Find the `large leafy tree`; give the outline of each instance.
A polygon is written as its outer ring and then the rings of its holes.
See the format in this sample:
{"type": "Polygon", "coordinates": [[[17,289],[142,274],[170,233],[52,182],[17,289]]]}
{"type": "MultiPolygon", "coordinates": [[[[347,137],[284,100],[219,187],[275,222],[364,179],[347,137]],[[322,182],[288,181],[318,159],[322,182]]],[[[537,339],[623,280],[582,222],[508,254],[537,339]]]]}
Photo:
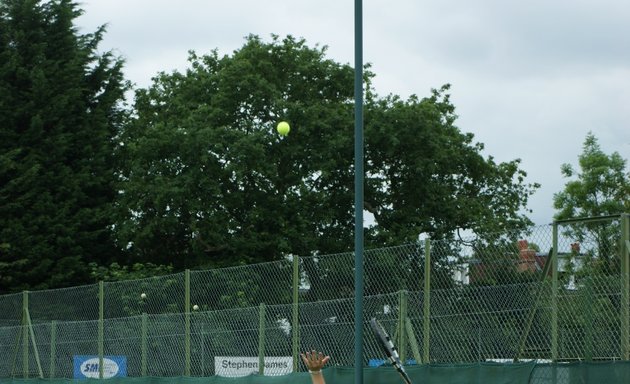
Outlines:
{"type": "Polygon", "coordinates": [[[2,0],[0,4],[0,245],[0,261],[4,271],[0,280],[0,291],[56,287],[86,282],[89,277],[88,263],[114,261],[119,253],[111,235],[113,199],[116,193],[113,157],[115,137],[124,117],[120,104],[127,86],[122,77],[122,62],[108,53],[98,54],[96,50],[104,32],[102,27],[92,34],[80,35],[72,22],[81,14],[75,4],[68,0],[41,1],[35,0],[2,0]]]}
{"type": "Polygon", "coordinates": [[[202,264],[220,265],[277,259],[284,253],[308,254],[312,249],[327,252],[337,249],[346,249],[352,221],[350,164],[352,160],[352,68],[324,59],[324,50],[307,48],[304,41],[291,39],[266,43],[255,37],[250,37],[244,47],[229,56],[220,57],[216,52],[201,57],[191,54],[191,68],[185,73],[159,74],[150,88],[137,92],[137,118],[123,134],[124,150],[123,193],[119,204],[127,211],[118,227],[121,238],[126,239],[139,259],[163,263],[173,260],[178,267],[202,264]],[[279,119],[291,122],[291,134],[281,138],[274,130],[279,119]]]}
{"type": "Polygon", "coordinates": [[[554,216],[556,220],[612,215],[623,213],[630,205],[630,174],[626,170],[626,161],[617,151],[609,155],[602,150],[597,138],[593,133],[588,133],[584,141],[582,153],[578,156],[579,170],[575,169],[571,164],[563,164],[560,171],[564,177],[570,179],[565,185],[564,190],[554,195],[554,206],[558,211],[554,216]]]}
{"type": "Polygon", "coordinates": [[[471,229],[482,238],[524,228],[532,223],[523,213],[527,208],[528,197],[538,188],[538,184],[525,182],[527,173],[519,168],[520,159],[498,164],[492,157],[483,158],[484,144],[475,142],[472,133],[462,133],[456,125],[455,108],[449,99],[449,85],[433,91],[430,97],[422,99],[413,96],[405,101],[396,96],[371,99],[367,116],[366,134],[368,185],[366,196],[366,209],[374,214],[377,224],[374,231],[376,238],[385,243],[398,243],[415,239],[421,231],[438,238],[447,238],[457,229],[471,229]]]}
{"type": "Polygon", "coordinates": [[[563,190],[554,195],[554,208],[558,209],[554,217],[557,220],[610,216],[609,220],[585,220],[566,223],[560,227],[563,235],[573,241],[581,243],[581,247],[573,247],[568,255],[566,279],[574,279],[581,295],[577,296],[572,306],[567,306],[572,312],[565,313],[565,318],[560,320],[568,324],[568,333],[574,343],[587,351],[594,348],[602,354],[611,353],[615,342],[604,337],[589,338],[581,332],[570,332],[581,327],[592,327],[594,323],[604,333],[612,334],[618,325],[616,319],[622,305],[619,296],[619,280],[621,265],[619,242],[622,238],[620,220],[613,219],[616,215],[627,213],[630,206],[630,173],[626,169],[627,161],[617,151],[610,154],[603,151],[596,136],[590,131],[583,142],[582,152],[578,157],[578,168],[566,163],[561,166],[561,174],[568,179],[563,190]]]}
{"type": "MultiPolygon", "coordinates": [[[[354,229],[353,122],[353,68],[327,59],[325,48],[307,46],[304,40],[273,37],[269,43],[250,35],[243,46],[228,56],[191,54],[187,72],[159,73],[150,87],[138,91],[135,105],[137,116],[124,132],[121,207],[125,209],[117,226],[121,240],[128,244],[137,261],[163,263],[173,260],[177,266],[221,265],[278,259],[287,254],[322,254],[352,250],[354,229]],[[283,119],[291,123],[291,133],[284,138],[275,132],[275,125],[283,119]]],[[[526,183],[518,159],[504,164],[482,156],[483,144],[474,143],[472,134],[464,134],[454,125],[456,117],[445,86],[427,98],[402,100],[394,96],[380,98],[371,87],[372,74],[366,70],[366,172],[365,209],[374,215],[375,222],[366,233],[367,246],[388,245],[417,240],[418,234],[425,231],[436,237],[448,237],[456,228],[467,228],[482,233],[521,228],[531,222],[521,213],[536,185],[526,183]]]]}
{"type": "MultiPolygon", "coordinates": [[[[557,220],[605,216],[625,213],[630,206],[630,172],[626,172],[626,161],[617,151],[607,155],[601,148],[595,135],[591,132],[585,137],[582,153],[578,156],[579,171],[569,164],[563,164],[561,168],[562,175],[570,180],[565,184],[564,190],[554,195],[554,207],[559,211],[553,216],[557,220]]],[[[601,221],[591,222],[586,221],[574,223],[562,228],[565,235],[582,242],[594,241],[597,247],[586,251],[592,260],[587,260],[587,265],[605,273],[616,273],[620,267],[617,244],[621,230],[618,222],[601,221]]]]}

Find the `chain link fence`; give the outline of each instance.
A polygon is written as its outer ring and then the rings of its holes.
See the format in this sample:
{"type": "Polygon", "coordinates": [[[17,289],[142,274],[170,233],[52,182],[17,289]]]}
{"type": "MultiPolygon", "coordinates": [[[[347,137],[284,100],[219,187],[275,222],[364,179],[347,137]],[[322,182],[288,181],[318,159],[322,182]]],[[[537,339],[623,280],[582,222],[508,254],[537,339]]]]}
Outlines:
{"type": "MultiPolygon", "coordinates": [[[[373,367],[384,363],[384,357],[366,322],[375,316],[392,336],[406,364],[528,361],[550,362],[630,360],[629,228],[627,215],[578,221],[565,221],[494,237],[461,239],[445,242],[424,240],[418,243],[364,251],[364,365],[373,367]]],[[[281,261],[221,269],[193,271],[138,280],[102,283],[78,287],[0,296],[0,377],[47,377],[70,378],[76,376],[75,356],[123,356],[126,362],[126,376],[203,376],[232,373],[221,372],[228,358],[250,359],[248,364],[274,375],[276,366],[264,363],[281,357],[287,372],[304,370],[298,352],[315,349],[327,352],[335,365],[350,366],[354,365],[354,253],[341,254],[293,257],[281,261]]]]}

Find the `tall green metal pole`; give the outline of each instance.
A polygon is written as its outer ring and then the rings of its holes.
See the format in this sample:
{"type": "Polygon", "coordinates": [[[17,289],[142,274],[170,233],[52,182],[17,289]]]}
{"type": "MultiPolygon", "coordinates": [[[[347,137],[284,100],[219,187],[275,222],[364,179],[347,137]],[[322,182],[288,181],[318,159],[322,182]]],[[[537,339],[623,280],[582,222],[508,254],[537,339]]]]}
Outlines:
{"type": "Polygon", "coordinates": [[[363,189],[364,179],[363,152],[364,148],[363,137],[363,59],[362,46],[363,42],[362,23],[362,0],[355,0],[354,10],[355,28],[354,32],[355,42],[355,71],[354,82],[355,104],[355,198],[355,320],[355,384],[363,384],[363,268],[363,248],[364,244],[363,217],[364,193],[363,189]]]}

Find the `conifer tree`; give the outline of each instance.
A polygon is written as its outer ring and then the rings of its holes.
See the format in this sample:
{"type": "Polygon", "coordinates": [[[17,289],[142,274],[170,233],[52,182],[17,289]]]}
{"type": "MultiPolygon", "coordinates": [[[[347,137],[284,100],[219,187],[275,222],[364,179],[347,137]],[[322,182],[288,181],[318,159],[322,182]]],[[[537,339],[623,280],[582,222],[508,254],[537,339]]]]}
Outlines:
{"type": "Polygon", "coordinates": [[[122,61],[109,53],[98,54],[97,49],[105,31],[104,26],[89,34],[80,35],[73,21],[82,13],[72,1],[2,0],[0,6],[0,292],[57,287],[87,282],[89,262],[96,261],[106,263],[119,257],[112,237],[113,201],[116,193],[114,163],[115,138],[125,117],[122,102],[128,85],[122,74],[122,61]]]}

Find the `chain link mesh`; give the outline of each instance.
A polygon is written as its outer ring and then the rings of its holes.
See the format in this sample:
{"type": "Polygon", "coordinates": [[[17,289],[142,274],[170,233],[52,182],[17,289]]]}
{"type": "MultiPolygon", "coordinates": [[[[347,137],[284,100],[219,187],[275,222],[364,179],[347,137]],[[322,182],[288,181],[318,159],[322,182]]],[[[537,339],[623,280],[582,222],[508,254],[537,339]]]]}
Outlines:
{"type": "MultiPolygon", "coordinates": [[[[458,363],[523,360],[556,361],[627,359],[623,349],[628,347],[628,292],[624,292],[625,269],[620,256],[628,257],[620,218],[602,221],[557,223],[556,227],[545,226],[489,238],[472,238],[446,242],[434,241],[364,251],[364,365],[382,365],[384,357],[368,325],[369,318],[376,317],[394,339],[403,360],[408,363],[458,363]],[[425,273],[426,250],[430,250],[430,274],[425,273]],[[557,270],[551,267],[556,256],[557,270]]],[[[293,357],[298,370],[306,369],[294,352],[314,349],[329,352],[335,365],[350,366],[354,365],[354,253],[293,258],[262,264],[189,272],[129,281],[103,283],[103,297],[98,284],[78,287],[0,296],[0,364],[0,377],[74,377],[73,355],[96,355],[102,345],[104,355],[126,356],[128,376],[202,376],[216,375],[215,356],[269,357],[293,357]],[[99,320],[99,303],[102,298],[103,318],[99,320]]]]}
{"type": "Polygon", "coordinates": [[[0,295],[0,327],[20,325],[22,317],[23,298],[23,294],[19,293],[15,293],[17,294],[0,295]]]}
{"type": "Polygon", "coordinates": [[[263,303],[268,305],[281,304],[288,304],[292,302],[292,283],[293,266],[291,261],[287,260],[278,261],[244,266],[198,271],[191,271],[191,305],[197,304],[201,310],[215,310],[254,306],[263,303]]]}
{"type": "MultiPolygon", "coordinates": [[[[152,314],[184,313],[185,277],[183,273],[141,279],[104,283],[104,318],[114,318],[136,316],[143,313],[152,314]]],[[[98,305],[98,295],[95,303],[98,305]]]]}
{"type": "MultiPolygon", "coordinates": [[[[99,318],[99,296],[98,285],[88,285],[84,286],[49,290],[28,292],[29,310],[31,318],[35,322],[56,320],[61,321],[71,321],[94,320],[99,318]]],[[[20,311],[22,306],[20,302],[20,311]]]]}

